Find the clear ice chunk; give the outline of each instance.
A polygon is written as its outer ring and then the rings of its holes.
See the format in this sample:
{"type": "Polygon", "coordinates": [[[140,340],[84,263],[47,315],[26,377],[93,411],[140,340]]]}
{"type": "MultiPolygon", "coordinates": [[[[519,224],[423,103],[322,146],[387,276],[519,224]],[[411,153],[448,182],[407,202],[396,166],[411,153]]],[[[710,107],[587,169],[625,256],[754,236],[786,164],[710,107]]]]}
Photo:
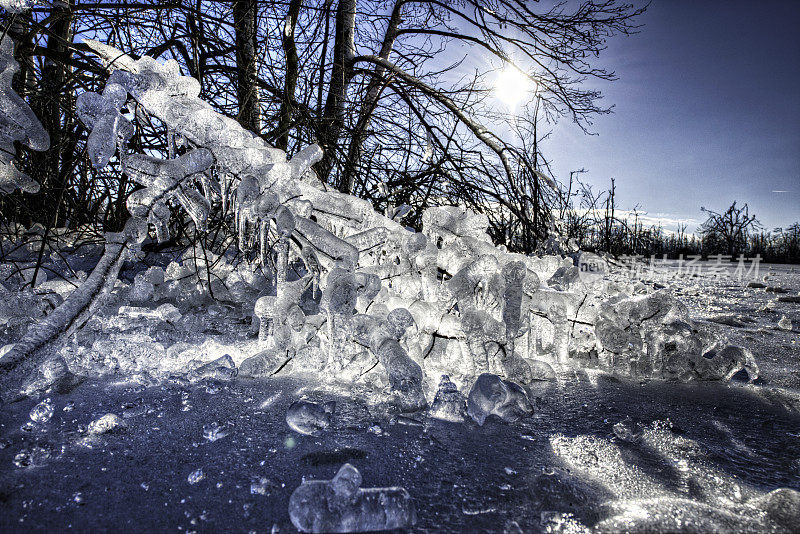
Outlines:
{"type": "Polygon", "coordinates": [[[233,428],[233,423],[226,423],[212,422],[203,426],[202,432],[204,438],[210,442],[214,442],[225,437],[230,434],[233,428]]]}
{"type": "Polygon", "coordinates": [[[290,428],[298,433],[308,435],[315,435],[329,427],[331,422],[331,417],[335,410],[335,402],[331,401],[321,405],[308,401],[300,400],[293,403],[288,409],[286,415],[286,421],[290,428]]]}
{"type": "Polygon", "coordinates": [[[46,423],[52,418],[54,411],[54,404],[51,398],[46,398],[32,409],[29,414],[31,420],[37,423],[46,423]]]}
{"type": "Polygon", "coordinates": [[[289,503],[289,515],[293,525],[301,532],[314,533],[332,532],[339,533],[365,532],[409,528],[417,523],[416,511],[411,497],[405,489],[398,487],[361,489],[362,478],[358,470],[350,464],[345,464],[339,470],[332,480],[305,481],[291,495],[289,503]]]}
{"type": "Polygon", "coordinates": [[[189,379],[198,380],[205,378],[211,378],[219,380],[230,380],[236,376],[237,370],[234,362],[230,355],[226,354],[214,360],[200,365],[191,370],[189,374],[189,379]]]}
{"type": "Polygon", "coordinates": [[[89,434],[98,435],[109,433],[117,431],[122,428],[125,428],[126,424],[124,420],[119,416],[112,413],[108,413],[93,421],[89,424],[88,429],[89,434]]]}
{"type": "Polygon", "coordinates": [[[522,418],[532,415],[534,410],[524,389],[520,386],[510,381],[503,380],[496,375],[485,373],[479,376],[470,391],[467,403],[467,411],[470,417],[480,425],[483,425],[488,416],[494,415],[507,422],[515,422],[522,418]]]}
{"type": "Polygon", "coordinates": [[[463,422],[467,413],[466,408],[466,398],[463,394],[459,392],[457,387],[450,379],[448,375],[442,375],[440,383],[429,413],[431,417],[453,422],[463,422]]]}
{"type": "Polygon", "coordinates": [[[641,438],[641,434],[636,423],[629,417],[626,417],[625,419],[615,424],[612,428],[614,434],[619,440],[632,443],[637,441],[641,438]]]}
{"type": "Polygon", "coordinates": [[[190,473],[187,478],[187,482],[191,485],[194,485],[200,482],[205,478],[205,474],[202,468],[198,468],[190,473]]]}
{"type": "Polygon", "coordinates": [[[244,377],[259,378],[269,377],[276,373],[286,363],[289,358],[285,350],[271,348],[260,352],[253,356],[247,358],[239,365],[239,374],[244,377]]]}
{"type": "Polygon", "coordinates": [[[390,385],[395,397],[395,403],[401,410],[409,412],[423,409],[428,405],[422,390],[423,374],[422,369],[415,361],[411,359],[406,351],[397,340],[389,337],[385,337],[372,345],[373,353],[377,356],[387,373],[390,385]]]}

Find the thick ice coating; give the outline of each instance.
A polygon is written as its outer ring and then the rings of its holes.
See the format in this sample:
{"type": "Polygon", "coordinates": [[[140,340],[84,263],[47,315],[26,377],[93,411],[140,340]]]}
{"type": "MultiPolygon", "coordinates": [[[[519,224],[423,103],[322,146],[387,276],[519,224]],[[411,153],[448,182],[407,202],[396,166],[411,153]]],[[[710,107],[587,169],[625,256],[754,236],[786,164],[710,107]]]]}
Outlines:
{"type": "MultiPolygon", "coordinates": [[[[19,142],[36,151],[46,151],[50,145],[49,135],[29,106],[12,88],[13,77],[19,70],[19,66],[13,56],[13,41],[10,36],[4,34],[0,43],[0,193],[10,193],[17,189],[27,193],[36,193],[39,189],[39,184],[16,168],[12,161],[16,154],[14,143],[19,142]]],[[[19,12],[30,7],[31,2],[19,0],[9,0],[1,5],[12,13],[19,12]]]]}
{"type": "MultiPolygon", "coordinates": [[[[433,392],[442,373],[480,392],[491,373],[508,392],[536,380],[552,380],[557,366],[593,367],[628,376],[651,376],[677,380],[726,380],[744,368],[752,380],[758,373],[751,356],[699,335],[684,306],[667,291],[649,291],[606,283],[584,284],[572,259],[561,255],[525,256],[491,244],[487,217],[460,206],[431,207],[421,214],[421,232],[409,231],[394,220],[375,211],[368,201],[327,189],[311,168],[323,155],[319,145],[306,146],[291,158],[201,101],[198,81],[182,75],[176,62],[133,57],[90,39],[85,43],[113,70],[102,93],[83,93],[78,100],[79,115],[90,131],[89,155],[98,168],[111,162],[115,153],[128,176],[144,187],[130,194],[127,206],[133,217],[127,231],[116,236],[100,266],[104,268],[52,314],[45,332],[32,331],[2,358],[3,367],[15,367],[27,351],[36,350],[67,327],[75,328],[75,316],[113,287],[105,282],[146,236],[149,222],[160,242],[169,238],[170,207],[179,204],[195,223],[196,230],[203,231],[213,205],[232,220],[243,261],[227,266],[224,257],[175,266],[186,272],[159,287],[138,277],[129,293],[132,302],[143,303],[157,296],[183,301],[220,295],[241,309],[259,338],[259,350],[239,364],[239,377],[265,377],[283,373],[314,373],[322,380],[350,384],[361,379],[377,383],[403,412],[426,408],[425,392],[433,392]],[[129,153],[127,143],[134,119],[124,111],[128,101],[166,125],[168,158],[129,153]],[[203,281],[193,273],[217,263],[218,274],[203,281]]],[[[47,145],[38,124],[12,91],[5,72],[5,137],[39,147],[47,145]]],[[[6,72],[14,70],[8,44],[4,41],[6,72]]]]}

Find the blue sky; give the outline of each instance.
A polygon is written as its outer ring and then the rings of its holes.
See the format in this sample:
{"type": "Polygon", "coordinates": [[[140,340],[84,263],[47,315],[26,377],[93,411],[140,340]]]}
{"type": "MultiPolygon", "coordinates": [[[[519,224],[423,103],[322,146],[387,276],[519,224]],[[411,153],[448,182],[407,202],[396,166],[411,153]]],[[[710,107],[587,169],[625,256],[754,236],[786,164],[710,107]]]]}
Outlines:
{"type": "Polygon", "coordinates": [[[800,32],[796,31],[800,13],[800,1],[767,1],[655,0],[640,21],[645,24],[638,35],[612,39],[600,63],[617,72],[618,82],[592,84],[603,91],[605,105],[615,105],[614,113],[595,119],[593,129],[597,136],[585,136],[578,127],[565,120],[554,126],[551,138],[542,145],[558,179],[566,179],[572,169],[587,168],[584,178],[598,190],[608,188],[612,177],[616,178],[618,205],[625,210],[638,206],[652,217],[663,218],[668,229],[674,220],[686,221],[690,233],[703,218],[700,206],[723,211],[733,201],[746,202],[768,230],[800,220],[800,32]]]}

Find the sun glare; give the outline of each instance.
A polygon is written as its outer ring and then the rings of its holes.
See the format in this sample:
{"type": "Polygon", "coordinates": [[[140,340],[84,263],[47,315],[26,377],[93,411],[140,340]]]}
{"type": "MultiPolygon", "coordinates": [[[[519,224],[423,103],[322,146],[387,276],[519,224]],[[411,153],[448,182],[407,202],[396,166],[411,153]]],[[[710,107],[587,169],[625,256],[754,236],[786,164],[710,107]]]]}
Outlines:
{"type": "Polygon", "coordinates": [[[508,67],[499,73],[495,85],[495,97],[511,109],[513,109],[527,99],[531,97],[532,84],[529,78],[519,70],[513,67],[508,67]]]}

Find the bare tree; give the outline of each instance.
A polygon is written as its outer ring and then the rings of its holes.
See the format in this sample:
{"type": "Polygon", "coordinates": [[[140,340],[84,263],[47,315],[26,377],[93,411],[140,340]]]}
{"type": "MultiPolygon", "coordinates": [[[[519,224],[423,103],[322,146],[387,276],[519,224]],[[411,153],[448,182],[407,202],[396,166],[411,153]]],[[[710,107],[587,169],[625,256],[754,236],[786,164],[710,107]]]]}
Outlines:
{"type": "MultiPolygon", "coordinates": [[[[523,0],[181,0],[116,3],[77,0],[51,8],[38,8],[5,20],[4,28],[21,44],[30,98],[54,92],[45,88],[44,58],[52,60],[69,71],[58,94],[67,95],[100,88],[102,73],[79,40],[68,39],[56,22],[66,20],[71,34],[105,41],[133,55],[175,60],[186,73],[200,80],[202,98],[291,155],[312,141],[325,147],[325,157],[315,169],[326,184],[372,201],[377,208],[405,204],[412,207],[404,222],[416,226],[425,206],[459,203],[488,215],[493,238],[515,250],[534,250],[537,242],[547,235],[559,192],[540,149],[541,122],[567,118],[588,130],[593,116],[611,111],[599,105],[600,94],[583,83],[589,78],[613,80],[615,74],[596,65],[609,37],[636,32],[636,17],[644,10],[618,0],[591,0],[545,7],[523,0]],[[492,97],[495,72],[502,68],[518,69],[536,86],[535,95],[512,114],[492,97]],[[472,58],[480,58],[478,71],[472,58]]],[[[52,122],[60,127],[53,149],[62,155],[64,187],[43,187],[40,197],[19,198],[17,206],[32,206],[43,197],[63,194],[61,220],[73,225],[91,221],[119,229],[125,214],[124,201],[133,188],[119,165],[100,173],[91,168],[83,151],[85,136],[67,100],[63,100],[52,122]]],[[[131,142],[135,149],[167,154],[161,124],[142,124],[131,142]]]]}
{"type": "Polygon", "coordinates": [[[747,245],[748,236],[751,231],[760,229],[761,225],[755,215],[750,215],[748,205],[738,206],[735,200],[725,212],[719,213],[701,206],[701,210],[709,216],[699,229],[704,238],[713,242],[720,242],[730,256],[744,250],[747,245]]]}
{"type": "Polygon", "coordinates": [[[238,121],[245,127],[256,133],[261,133],[261,115],[257,81],[258,75],[256,30],[257,24],[257,0],[234,0],[233,5],[233,15],[235,31],[235,47],[237,71],[237,98],[239,105],[238,121]]]}

